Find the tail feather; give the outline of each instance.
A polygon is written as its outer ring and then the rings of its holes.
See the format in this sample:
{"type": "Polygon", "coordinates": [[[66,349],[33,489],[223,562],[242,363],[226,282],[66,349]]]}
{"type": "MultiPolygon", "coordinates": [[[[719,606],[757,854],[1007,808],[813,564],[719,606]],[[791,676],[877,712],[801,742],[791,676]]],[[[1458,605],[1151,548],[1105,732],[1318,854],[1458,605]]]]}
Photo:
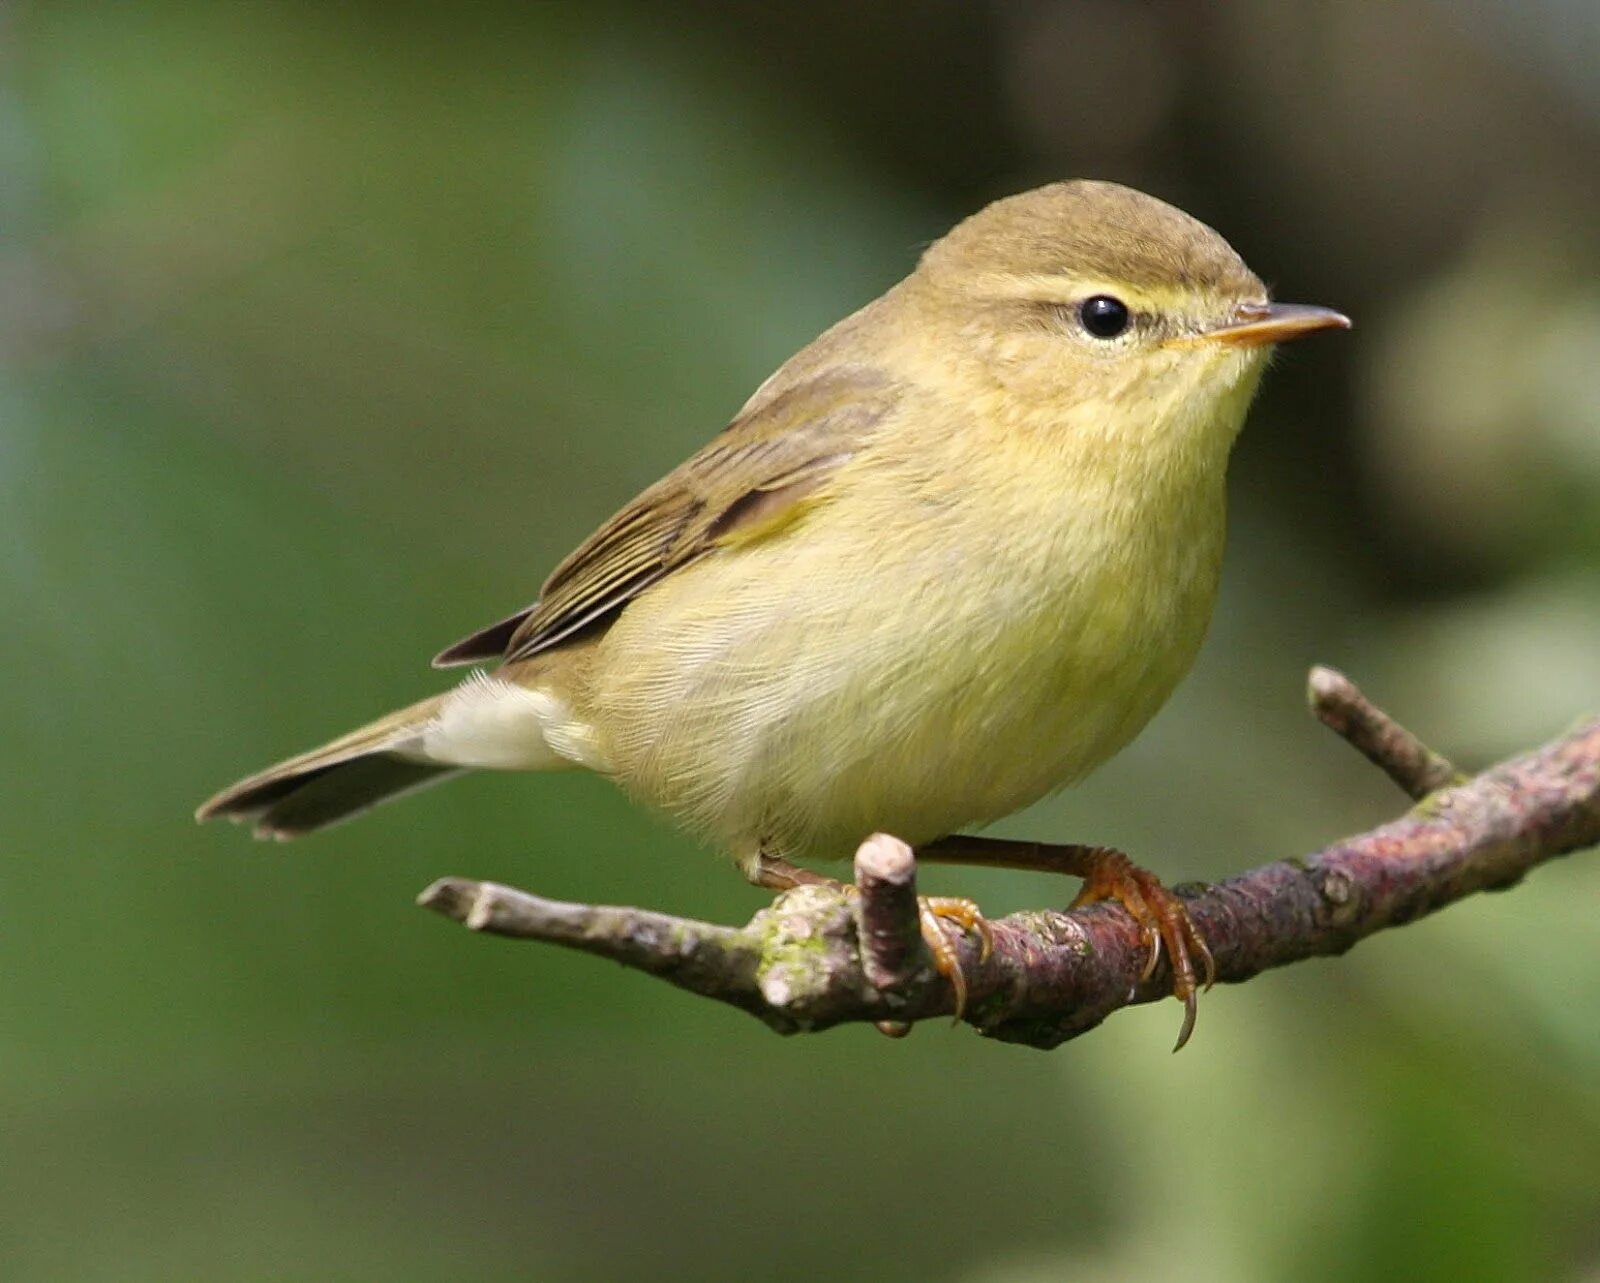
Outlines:
{"type": "Polygon", "coordinates": [[[424,760],[418,753],[422,735],[434,719],[445,697],[437,696],[387,716],[319,748],[286,761],[232,785],[204,803],[195,814],[200,822],[224,815],[237,821],[253,820],[257,836],[287,839],[350,818],[381,802],[458,773],[458,765],[424,760]]]}

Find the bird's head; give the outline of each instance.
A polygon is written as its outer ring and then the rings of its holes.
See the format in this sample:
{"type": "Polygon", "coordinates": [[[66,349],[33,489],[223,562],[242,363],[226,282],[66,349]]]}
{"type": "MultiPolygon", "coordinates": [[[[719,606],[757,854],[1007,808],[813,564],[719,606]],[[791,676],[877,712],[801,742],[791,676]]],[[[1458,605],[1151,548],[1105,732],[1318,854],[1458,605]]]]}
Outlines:
{"type": "MultiPolygon", "coordinates": [[[[928,249],[910,283],[927,330],[945,351],[960,353],[961,378],[992,382],[998,393],[1036,411],[1060,410],[1075,432],[1105,433],[1112,440],[1170,436],[1232,440],[1272,346],[1321,330],[1349,327],[1348,318],[1328,308],[1272,302],[1264,285],[1223,238],[1206,225],[1162,201],[1114,183],[1070,180],[997,201],[964,221],[928,249]]],[[[1049,415],[1029,413],[1029,420],[1043,423],[1049,415]]]]}

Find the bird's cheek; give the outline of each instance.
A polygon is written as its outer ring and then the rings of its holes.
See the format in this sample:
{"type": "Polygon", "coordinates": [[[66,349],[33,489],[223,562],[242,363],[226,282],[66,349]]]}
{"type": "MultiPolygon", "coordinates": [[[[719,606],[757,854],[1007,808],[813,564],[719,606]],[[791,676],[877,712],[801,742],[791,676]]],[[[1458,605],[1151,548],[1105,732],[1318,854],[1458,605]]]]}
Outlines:
{"type": "Polygon", "coordinates": [[[1184,353],[1193,363],[1197,382],[1217,395],[1245,383],[1253,385],[1260,376],[1273,349],[1269,346],[1261,347],[1239,347],[1206,344],[1184,353]]]}
{"type": "Polygon", "coordinates": [[[1278,349],[1275,345],[1268,345],[1263,347],[1248,349],[1232,354],[1232,377],[1235,384],[1245,386],[1252,392],[1278,349]]]}

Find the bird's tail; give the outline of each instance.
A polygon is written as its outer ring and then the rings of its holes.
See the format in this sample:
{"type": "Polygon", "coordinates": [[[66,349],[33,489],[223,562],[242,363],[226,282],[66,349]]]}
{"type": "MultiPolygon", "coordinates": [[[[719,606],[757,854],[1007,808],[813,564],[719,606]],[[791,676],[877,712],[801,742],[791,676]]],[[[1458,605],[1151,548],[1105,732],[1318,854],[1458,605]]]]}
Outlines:
{"type": "Polygon", "coordinates": [[[489,672],[476,672],[453,690],[404,708],[320,747],[240,781],[203,804],[195,815],[202,821],[218,816],[253,821],[257,835],[287,839],[350,818],[381,802],[470,768],[545,771],[583,767],[604,768],[590,728],[575,717],[566,701],[533,681],[539,671],[526,665],[489,672]]]}
{"type": "Polygon", "coordinates": [[[433,697],[395,712],[312,751],[304,753],[233,784],[204,803],[195,814],[200,822],[223,815],[236,821],[253,821],[257,836],[287,839],[351,818],[384,801],[453,775],[464,768],[457,764],[427,760],[423,753],[423,741],[449,694],[433,697]]]}

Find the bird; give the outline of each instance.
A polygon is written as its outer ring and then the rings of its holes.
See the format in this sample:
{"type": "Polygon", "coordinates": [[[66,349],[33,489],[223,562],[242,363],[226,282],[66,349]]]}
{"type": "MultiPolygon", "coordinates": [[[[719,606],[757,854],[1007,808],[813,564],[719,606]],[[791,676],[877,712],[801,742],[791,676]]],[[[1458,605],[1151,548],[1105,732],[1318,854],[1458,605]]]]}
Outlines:
{"type": "MultiPolygon", "coordinates": [[[[553,570],[532,603],[444,649],[434,666],[473,665],[461,683],[221,790],[196,815],[248,821],[260,837],[295,838],[466,770],[597,771],[727,854],[750,882],[775,891],[832,879],[809,866],[846,857],[874,832],[903,838],[923,860],[1055,870],[1085,879],[1074,904],[1113,899],[1130,911],[1149,950],[1146,978],[1165,952],[1185,1015],[1179,1047],[1193,1030],[1199,982],[1212,980],[1212,958],[1176,894],[1118,850],[1070,844],[1014,843],[968,833],[1080,780],[1132,741],[1192,667],[1213,611],[1223,558],[1226,462],[1276,344],[1351,323],[1331,308],[1279,303],[1218,232],[1172,205],[1117,183],[1082,179],[1054,183],[991,202],[927,247],[906,277],[788,359],[705,446],[618,511],[553,570]]],[[[948,932],[977,931],[988,949],[988,924],[970,899],[924,899],[921,928],[961,1018],[967,986],[948,932]]]]}

